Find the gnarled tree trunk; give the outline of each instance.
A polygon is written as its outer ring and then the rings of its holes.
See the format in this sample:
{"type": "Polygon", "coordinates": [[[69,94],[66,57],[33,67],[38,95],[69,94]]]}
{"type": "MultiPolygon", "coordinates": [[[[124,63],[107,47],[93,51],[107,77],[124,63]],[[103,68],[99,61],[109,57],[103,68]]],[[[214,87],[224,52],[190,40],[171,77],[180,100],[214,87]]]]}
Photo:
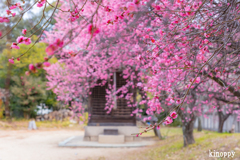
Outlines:
{"type": "Polygon", "coordinates": [[[202,131],[202,126],[200,117],[198,117],[198,131],[202,131]]]}
{"type": "Polygon", "coordinates": [[[183,121],[184,120],[185,120],[185,117],[191,117],[191,120],[190,121],[184,121],[183,124],[182,129],[183,133],[184,147],[189,146],[187,145],[191,144],[195,143],[194,136],[193,137],[194,123],[196,118],[194,114],[195,113],[188,114],[187,115],[185,111],[185,114],[183,111],[179,110],[178,113],[183,121]]]}
{"type": "Polygon", "coordinates": [[[191,120],[190,122],[184,123],[182,128],[183,132],[184,147],[189,146],[187,145],[191,144],[195,143],[194,136],[193,137],[194,124],[195,120],[191,120]]]}
{"type": "Polygon", "coordinates": [[[192,98],[192,102],[188,105],[187,106],[189,107],[187,108],[185,108],[185,111],[181,110],[182,109],[178,110],[179,117],[180,116],[183,121],[182,122],[183,124],[182,129],[183,133],[184,147],[189,146],[187,145],[195,143],[194,137],[193,135],[194,125],[196,118],[196,116],[194,112],[188,112],[187,113],[188,108],[191,110],[192,110],[192,109],[195,105],[197,97],[196,96],[195,92],[193,90],[191,93],[192,98]]]}
{"type": "Polygon", "coordinates": [[[223,132],[223,126],[225,121],[226,121],[230,114],[226,115],[224,115],[222,111],[218,111],[219,123],[218,128],[218,132],[221,133],[223,132]]]}

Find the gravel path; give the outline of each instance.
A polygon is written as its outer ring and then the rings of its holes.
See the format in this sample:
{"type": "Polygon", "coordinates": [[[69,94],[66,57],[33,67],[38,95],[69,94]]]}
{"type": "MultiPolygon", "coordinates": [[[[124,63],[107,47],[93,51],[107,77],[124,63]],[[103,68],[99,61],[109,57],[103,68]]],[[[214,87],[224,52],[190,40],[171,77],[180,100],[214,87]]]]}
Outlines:
{"type": "Polygon", "coordinates": [[[118,157],[132,151],[137,150],[137,148],[66,148],[58,147],[58,143],[72,136],[84,135],[84,131],[68,130],[39,130],[35,131],[21,130],[0,130],[0,160],[79,160],[98,159],[102,159],[104,157],[107,159],[114,160],[114,157],[118,157]]]}

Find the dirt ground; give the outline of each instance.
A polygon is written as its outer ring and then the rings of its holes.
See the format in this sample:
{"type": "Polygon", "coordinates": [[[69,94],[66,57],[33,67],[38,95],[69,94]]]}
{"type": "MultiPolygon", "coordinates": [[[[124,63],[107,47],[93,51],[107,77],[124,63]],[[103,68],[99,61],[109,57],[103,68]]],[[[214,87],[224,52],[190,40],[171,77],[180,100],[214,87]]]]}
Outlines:
{"type": "Polygon", "coordinates": [[[0,160],[80,160],[101,159],[105,159],[105,158],[114,160],[114,157],[118,157],[124,155],[128,152],[133,151],[138,149],[136,148],[66,148],[58,147],[58,143],[72,136],[83,135],[84,133],[83,131],[69,130],[39,130],[35,131],[23,130],[0,130],[0,160]]]}

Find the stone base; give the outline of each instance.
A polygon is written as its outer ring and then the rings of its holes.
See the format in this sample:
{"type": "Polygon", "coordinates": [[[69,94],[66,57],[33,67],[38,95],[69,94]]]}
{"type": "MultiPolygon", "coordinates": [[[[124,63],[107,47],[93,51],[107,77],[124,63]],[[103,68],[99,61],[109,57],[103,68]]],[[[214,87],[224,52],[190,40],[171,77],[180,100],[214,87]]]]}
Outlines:
{"type": "Polygon", "coordinates": [[[124,135],[99,135],[98,137],[98,141],[99,143],[112,144],[121,144],[125,142],[125,138],[124,135]]]}
{"type": "MultiPolygon", "coordinates": [[[[134,126],[86,126],[85,129],[84,140],[87,141],[99,141],[99,136],[103,136],[104,129],[117,129],[119,135],[116,136],[123,136],[124,142],[140,141],[142,139],[139,137],[137,137],[134,135],[131,134],[138,133],[139,133],[139,131],[138,127],[134,126]]],[[[115,136],[113,135],[104,135],[105,136],[115,136]]]]}
{"type": "Polygon", "coordinates": [[[127,142],[115,144],[100,143],[97,141],[85,141],[83,140],[83,136],[73,136],[59,143],[59,147],[83,147],[106,148],[119,148],[124,147],[122,148],[131,147],[142,147],[155,144],[155,141],[150,140],[150,141],[143,140],[139,141],[127,142]]]}

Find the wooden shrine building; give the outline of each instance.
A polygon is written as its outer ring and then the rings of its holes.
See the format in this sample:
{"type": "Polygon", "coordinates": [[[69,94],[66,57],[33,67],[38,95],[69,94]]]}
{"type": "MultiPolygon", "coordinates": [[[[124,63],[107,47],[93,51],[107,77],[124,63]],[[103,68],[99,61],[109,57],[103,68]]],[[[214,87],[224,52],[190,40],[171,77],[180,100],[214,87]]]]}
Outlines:
{"type": "Polygon", "coordinates": [[[91,141],[97,141],[100,143],[123,143],[127,141],[132,141],[136,140],[136,136],[130,135],[133,133],[138,133],[138,129],[136,125],[136,115],[130,116],[135,109],[135,107],[128,107],[127,103],[135,103],[136,99],[136,89],[129,89],[129,93],[133,93],[132,102],[127,100],[124,98],[120,98],[116,99],[114,96],[114,106],[110,113],[107,113],[107,110],[105,110],[106,102],[107,102],[106,97],[106,89],[108,86],[108,82],[116,86],[116,91],[121,87],[126,84],[126,80],[122,77],[121,72],[115,72],[112,78],[114,81],[109,81],[103,86],[96,86],[91,89],[91,95],[89,95],[88,104],[88,109],[90,116],[91,114],[88,124],[85,128],[85,133],[84,140],[91,141]]]}

